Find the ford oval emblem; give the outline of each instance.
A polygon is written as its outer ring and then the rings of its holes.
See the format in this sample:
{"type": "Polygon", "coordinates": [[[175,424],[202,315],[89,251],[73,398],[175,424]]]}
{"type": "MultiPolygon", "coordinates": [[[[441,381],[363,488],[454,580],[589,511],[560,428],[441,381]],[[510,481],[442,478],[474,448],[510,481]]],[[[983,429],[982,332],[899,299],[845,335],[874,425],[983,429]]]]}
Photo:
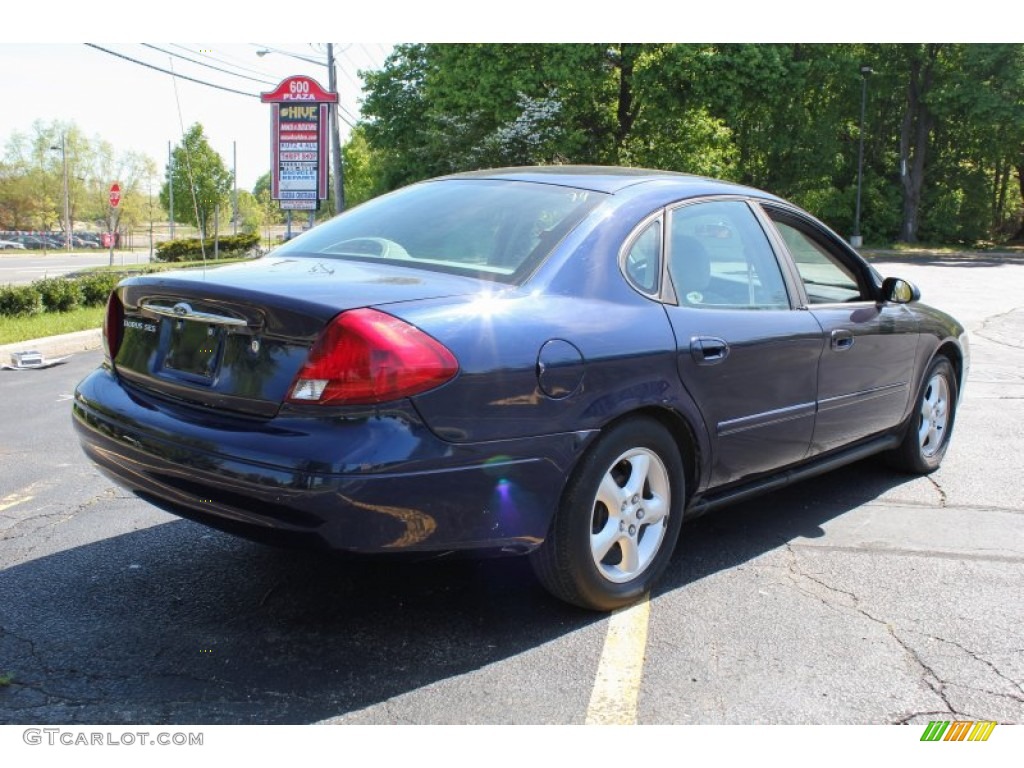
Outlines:
{"type": "Polygon", "coordinates": [[[175,304],[172,310],[176,316],[184,316],[191,315],[193,311],[190,305],[184,302],[179,303],[175,304]]]}

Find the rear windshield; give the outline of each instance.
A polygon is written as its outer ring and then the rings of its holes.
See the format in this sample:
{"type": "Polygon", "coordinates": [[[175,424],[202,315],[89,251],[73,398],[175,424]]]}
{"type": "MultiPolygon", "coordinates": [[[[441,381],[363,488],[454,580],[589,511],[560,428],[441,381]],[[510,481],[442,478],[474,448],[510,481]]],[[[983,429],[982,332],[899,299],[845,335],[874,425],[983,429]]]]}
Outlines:
{"type": "Polygon", "coordinates": [[[547,184],[477,179],[451,179],[414,185],[366,203],[301,235],[273,252],[275,256],[307,256],[378,261],[465,274],[503,282],[521,282],[551,251],[557,243],[606,197],[603,193],[547,184]]]}

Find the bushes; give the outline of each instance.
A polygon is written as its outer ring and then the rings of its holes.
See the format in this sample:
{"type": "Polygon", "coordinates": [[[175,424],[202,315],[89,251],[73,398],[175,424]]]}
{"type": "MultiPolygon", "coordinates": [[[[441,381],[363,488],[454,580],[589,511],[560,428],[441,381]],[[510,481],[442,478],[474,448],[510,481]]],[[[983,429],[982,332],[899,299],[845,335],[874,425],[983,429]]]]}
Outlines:
{"type": "MultiPolygon", "coordinates": [[[[104,306],[110,293],[122,279],[126,277],[177,268],[150,264],[141,269],[95,272],[76,278],[57,277],[38,280],[28,285],[0,286],[0,318],[35,315],[45,312],[66,312],[83,307],[104,306]]],[[[258,244],[259,235],[240,235],[229,239],[233,248],[251,249],[258,244]]],[[[172,241],[178,243],[187,241],[172,241]]]]}
{"type": "Polygon", "coordinates": [[[35,287],[40,294],[44,308],[48,311],[65,312],[76,308],[81,302],[81,290],[77,281],[63,278],[48,278],[33,282],[30,287],[35,287]]]}
{"type": "MultiPolygon", "coordinates": [[[[206,258],[212,258],[214,251],[214,242],[212,238],[204,241],[197,239],[183,239],[173,240],[157,244],[155,257],[156,261],[169,262],[188,261],[202,258],[204,245],[206,258]]],[[[218,245],[218,253],[220,257],[240,255],[256,247],[260,239],[258,234],[251,233],[220,237],[218,245]]]]}
{"type": "Polygon", "coordinates": [[[90,274],[78,280],[81,290],[83,306],[97,306],[105,304],[110,293],[123,277],[120,273],[107,272],[90,274]]]}
{"type": "Polygon", "coordinates": [[[39,314],[43,312],[43,306],[41,294],[33,285],[25,286],[17,286],[7,285],[0,288],[0,316],[22,316],[39,314]]]}
{"type": "Polygon", "coordinates": [[[100,306],[104,305],[110,292],[124,275],[114,273],[96,273],[81,279],[55,278],[42,279],[28,285],[18,286],[9,285],[0,287],[0,317],[28,316],[48,312],[67,312],[79,307],[100,306]]]}

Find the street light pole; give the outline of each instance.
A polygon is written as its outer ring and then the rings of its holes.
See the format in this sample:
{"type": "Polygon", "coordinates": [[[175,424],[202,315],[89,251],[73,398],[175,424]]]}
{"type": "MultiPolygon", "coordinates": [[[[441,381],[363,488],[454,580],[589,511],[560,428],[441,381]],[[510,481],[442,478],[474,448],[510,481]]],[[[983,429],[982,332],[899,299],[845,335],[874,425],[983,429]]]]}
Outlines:
{"type": "Polygon", "coordinates": [[[61,146],[50,146],[51,150],[60,150],[62,154],[63,194],[63,224],[65,236],[65,250],[70,251],[72,247],[69,196],[69,184],[68,169],[66,149],[66,134],[61,133],[61,146]]]}
{"type": "Polygon", "coordinates": [[[851,245],[856,248],[861,248],[863,241],[860,230],[863,165],[864,133],[864,126],[866,103],[867,82],[868,76],[874,71],[868,66],[861,66],[860,70],[862,78],[862,95],[860,115],[857,184],[854,225],[851,240],[851,245]]]}

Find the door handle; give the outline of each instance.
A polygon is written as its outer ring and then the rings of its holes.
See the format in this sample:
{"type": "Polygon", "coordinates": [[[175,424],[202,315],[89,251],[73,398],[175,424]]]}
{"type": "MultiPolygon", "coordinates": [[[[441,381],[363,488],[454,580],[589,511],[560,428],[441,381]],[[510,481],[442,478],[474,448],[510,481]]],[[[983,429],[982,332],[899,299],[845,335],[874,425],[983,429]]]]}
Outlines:
{"type": "Polygon", "coordinates": [[[844,329],[836,329],[831,332],[831,349],[838,351],[844,351],[849,349],[854,345],[855,337],[851,331],[844,329]]]}
{"type": "Polygon", "coordinates": [[[690,348],[692,356],[699,365],[710,365],[719,363],[727,359],[730,349],[728,343],[723,339],[715,337],[692,337],[690,348]]]}

